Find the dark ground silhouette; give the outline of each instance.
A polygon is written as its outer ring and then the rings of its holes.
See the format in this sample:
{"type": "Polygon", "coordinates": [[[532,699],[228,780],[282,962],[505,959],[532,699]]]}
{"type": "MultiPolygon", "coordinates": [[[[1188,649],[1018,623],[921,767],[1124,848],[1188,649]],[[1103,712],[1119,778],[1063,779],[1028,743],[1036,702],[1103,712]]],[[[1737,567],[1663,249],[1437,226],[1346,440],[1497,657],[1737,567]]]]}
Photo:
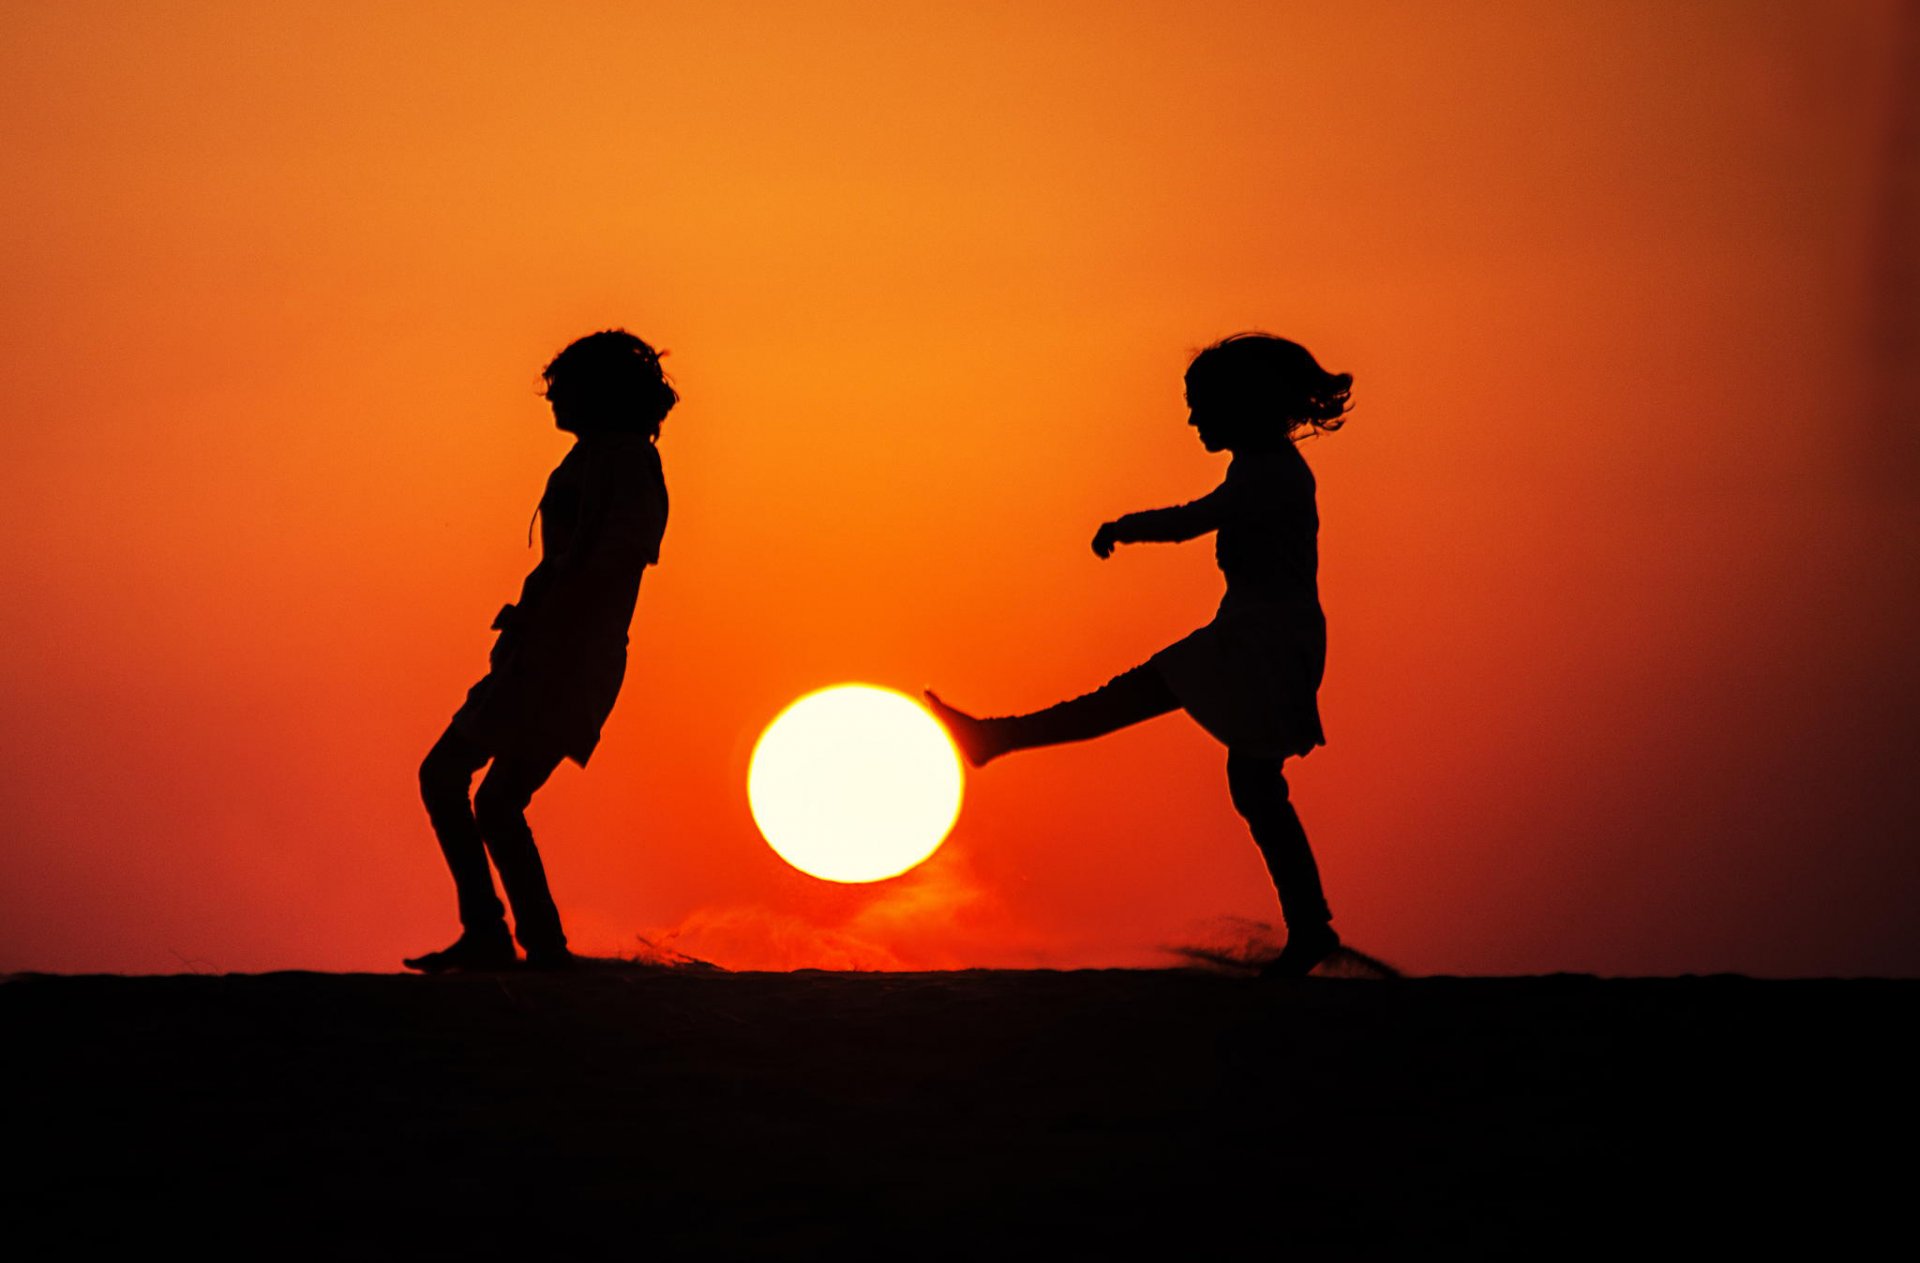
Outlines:
{"type": "Polygon", "coordinates": [[[1661,1258],[1748,1245],[1817,1245],[1831,1258],[1860,1253],[1869,1230],[1906,1214],[1914,1098],[1910,1023],[1920,982],[1765,982],[1729,977],[1607,981],[1584,977],[1258,982],[1199,971],[740,974],[632,967],[588,972],[391,976],[19,977],[0,985],[14,1170],[4,1194],[10,1244],[53,1239],[65,1252],[187,1244],[212,1257],[662,1257],[1125,1258],[1573,1256],[1608,1247],[1661,1258]]]}

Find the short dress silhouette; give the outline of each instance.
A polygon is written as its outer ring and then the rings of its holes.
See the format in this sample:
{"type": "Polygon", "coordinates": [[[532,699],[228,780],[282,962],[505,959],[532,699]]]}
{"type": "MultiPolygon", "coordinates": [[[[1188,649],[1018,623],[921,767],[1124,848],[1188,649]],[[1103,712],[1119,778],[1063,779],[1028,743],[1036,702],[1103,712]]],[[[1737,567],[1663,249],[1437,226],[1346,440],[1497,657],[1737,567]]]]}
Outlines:
{"type": "Polygon", "coordinates": [[[1187,505],[1127,515],[1121,522],[1123,540],[1136,529],[1156,538],[1189,538],[1215,530],[1216,559],[1228,589],[1212,621],[1152,657],[1149,662],[1198,724],[1236,753],[1275,758],[1303,755],[1325,742],[1317,701],[1327,653],[1326,623],[1317,592],[1317,516],[1314,475],[1291,441],[1271,449],[1236,453],[1221,485],[1206,496],[1187,505]]]}

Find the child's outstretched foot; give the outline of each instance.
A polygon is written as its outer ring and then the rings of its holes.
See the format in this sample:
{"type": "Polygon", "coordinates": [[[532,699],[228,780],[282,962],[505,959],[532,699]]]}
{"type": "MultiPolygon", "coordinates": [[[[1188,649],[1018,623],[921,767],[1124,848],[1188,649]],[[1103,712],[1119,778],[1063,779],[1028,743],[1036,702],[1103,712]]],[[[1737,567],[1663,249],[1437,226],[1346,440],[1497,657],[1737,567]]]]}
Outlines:
{"type": "Polygon", "coordinates": [[[1291,929],[1284,950],[1260,970],[1259,978],[1264,980],[1303,978],[1332,955],[1340,946],[1340,938],[1327,923],[1291,929]]]}
{"type": "Polygon", "coordinates": [[[520,964],[511,939],[503,927],[499,935],[465,933],[449,947],[417,957],[404,959],[403,964],[409,969],[425,973],[437,973],[455,971],[493,971],[514,969],[520,964]]]}
{"type": "Polygon", "coordinates": [[[971,767],[978,768],[1007,751],[996,738],[993,720],[976,718],[949,705],[930,689],[923,691],[930,708],[951,736],[971,767]]]}

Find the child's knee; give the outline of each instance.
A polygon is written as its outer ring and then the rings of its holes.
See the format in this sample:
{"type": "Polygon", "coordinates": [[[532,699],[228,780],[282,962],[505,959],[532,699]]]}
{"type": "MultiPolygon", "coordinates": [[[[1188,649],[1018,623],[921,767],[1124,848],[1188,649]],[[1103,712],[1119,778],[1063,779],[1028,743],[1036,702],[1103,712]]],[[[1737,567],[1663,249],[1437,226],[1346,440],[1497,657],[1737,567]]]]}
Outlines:
{"type": "Polygon", "coordinates": [[[1286,805],[1289,800],[1289,791],[1278,759],[1230,754],[1227,765],[1230,795],[1236,809],[1244,818],[1264,815],[1286,805]]]}
{"type": "Polygon", "coordinates": [[[450,727],[424,757],[419,769],[419,781],[423,800],[431,808],[438,804],[457,804],[464,808],[467,803],[474,773],[488,761],[487,754],[450,727]]]}
{"type": "Polygon", "coordinates": [[[473,798],[474,813],[483,833],[489,836],[497,834],[502,827],[511,828],[524,822],[524,811],[530,800],[530,795],[519,793],[514,788],[502,785],[495,777],[489,776],[483,780],[473,798]]]}
{"type": "Polygon", "coordinates": [[[419,767],[419,782],[422,799],[429,808],[451,802],[466,803],[473,773],[445,754],[441,747],[436,746],[425,758],[419,767]]]}

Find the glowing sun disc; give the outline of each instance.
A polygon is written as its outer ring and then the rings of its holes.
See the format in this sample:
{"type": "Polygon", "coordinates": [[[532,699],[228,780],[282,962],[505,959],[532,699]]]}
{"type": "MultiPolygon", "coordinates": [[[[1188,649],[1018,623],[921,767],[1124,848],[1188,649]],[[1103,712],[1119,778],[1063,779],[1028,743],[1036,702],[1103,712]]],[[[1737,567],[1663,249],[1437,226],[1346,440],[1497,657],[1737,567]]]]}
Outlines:
{"type": "Polygon", "coordinates": [[[755,822],[772,849],[795,868],[821,879],[846,883],[876,882],[906,872],[937,851],[959,816],[963,777],[958,755],[945,730],[921,704],[895,690],[864,684],[843,684],[801,696],[773,719],[754,747],[748,774],[748,797],[755,822]]]}

